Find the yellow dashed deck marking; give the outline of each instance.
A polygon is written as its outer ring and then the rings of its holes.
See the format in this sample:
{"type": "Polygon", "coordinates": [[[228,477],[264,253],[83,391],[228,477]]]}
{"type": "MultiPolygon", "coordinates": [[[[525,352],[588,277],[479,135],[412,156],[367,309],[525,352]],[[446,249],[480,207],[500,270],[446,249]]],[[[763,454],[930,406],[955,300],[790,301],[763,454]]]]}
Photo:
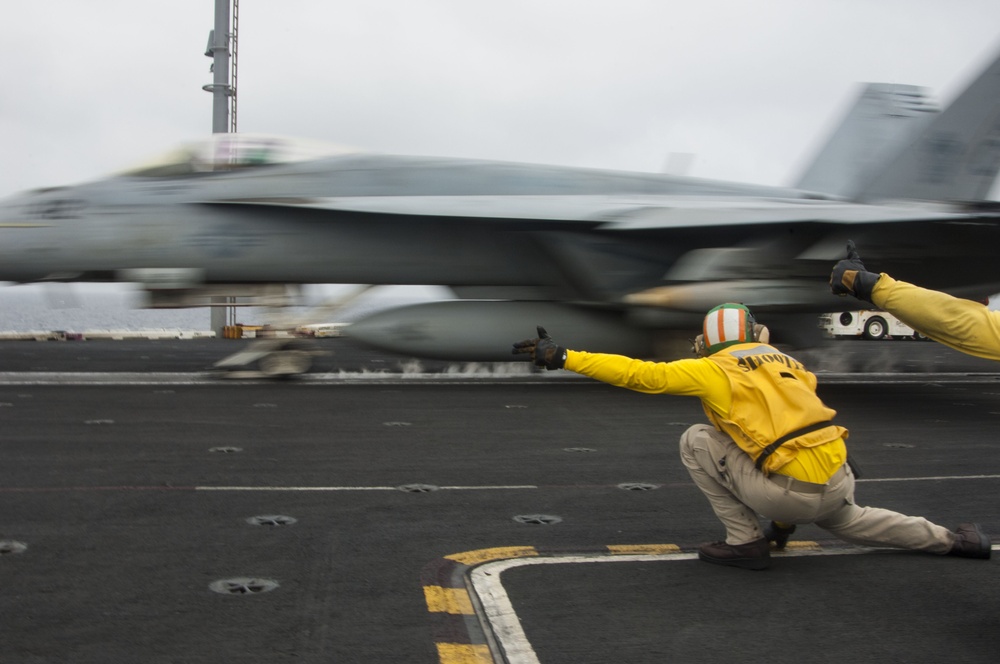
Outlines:
{"type": "Polygon", "coordinates": [[[660,554],[679,553],[681,550],[679,546],[672,544],[640,544],[638,545],[608,545],[607,548],[610,552],[617,555],[628,554],[660,554]]]}
{"type": "Polygon", "coordinates": [[[437,647],[439,658],[441,664],[493,664],[494,660],[491,655],[489,648],[485,645],[465,644],[443,643],[436,643],[437,647]]]}
{"type": "Polygon", "coordinates": [[[476,565],[481,563],[504,559],[528,557],[540,555],[534,547],[526,546],[520,547],[502,547],[476,550],[445,556],[446,559],[452,560],[468,566],[476,565]]]}
{"type": "Polygon", "coordinates": [[[429,611],[436,613],[447,613],[457,615],[474,615],[475,613],[467,590],[463,588],[446,588],[439,586],[424,586],[425,597],[429,611]]]}

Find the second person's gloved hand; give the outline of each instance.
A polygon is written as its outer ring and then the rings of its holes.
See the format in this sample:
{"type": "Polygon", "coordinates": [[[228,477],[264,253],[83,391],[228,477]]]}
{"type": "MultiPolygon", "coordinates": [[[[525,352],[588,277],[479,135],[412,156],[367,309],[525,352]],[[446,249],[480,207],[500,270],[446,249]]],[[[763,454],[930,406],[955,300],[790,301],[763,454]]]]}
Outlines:
{"type": "Polygon", "coordinates": [[[567,350],[554,342],[543,327],[537,326],[538,337],[521,341],[513,344],[512,354],[530,354],[536,366],[543,367],[549,370],[562,369],[566,360],[567,350]]]}
{"type": "Polygon", "coordinates": [[[852,294],[859,299],[872,303],[872,291],[881,274],[868,272],[861,260],[853,241],[848,239],[847,246],[847,258],[837,262],[831,273],[830,282],[832,293],[839,295],[852,294]]]}

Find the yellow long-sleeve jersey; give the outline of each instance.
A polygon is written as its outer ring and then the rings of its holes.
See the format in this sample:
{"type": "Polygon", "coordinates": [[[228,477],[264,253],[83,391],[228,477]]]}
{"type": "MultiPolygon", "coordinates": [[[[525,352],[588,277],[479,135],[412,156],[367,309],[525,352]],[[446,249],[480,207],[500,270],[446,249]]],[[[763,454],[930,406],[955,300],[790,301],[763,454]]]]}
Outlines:
{"type": "Polygon", "coordinates": [[[986,305],[974,301],[963,299],[896,280],[886,274],[882,274],[872,291],[872,300],[875,305],[893,315],[906,324],[932,339],[962,352],[983,358],[1000,361],[1000,312],[990,311],[986,305]]]}
{"type": "MultiPolygon", "coordinates": [[[[669,362],[655,362],[638,360],[618,355],[568,351],[564,368],[610,384],[645,393],[690,396],[699,398],[716,426],[731,417],[734,412],[734,399],[739,398],[733,391],[733,383],[720,365],[709,358],[685,359],[669,362]]],[[[846,461],[846,446],[840,434],[843,428],[829,428],[831,439],[815,446],[798,449],[792,455],[785,450],[781,466],[771,470],[808,482],[825,483],[846,461]]]]}

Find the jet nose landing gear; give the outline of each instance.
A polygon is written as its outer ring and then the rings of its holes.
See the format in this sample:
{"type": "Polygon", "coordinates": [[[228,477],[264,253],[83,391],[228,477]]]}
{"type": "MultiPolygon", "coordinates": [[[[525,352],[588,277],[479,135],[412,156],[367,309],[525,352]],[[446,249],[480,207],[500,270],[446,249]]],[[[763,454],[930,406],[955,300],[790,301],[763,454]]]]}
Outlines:
{"type": "Polygon", "coordinates": [[[324,351],[310,350],[302,341],[294,339],[263,339],[253,341],[244,349],[215,363],[212,368],[222,371],[227,378],[288,378],[306,373],[311,367],[315,356],[328,354],[324,351]]]}
{"type": "Polygon", "coordinates": [[[285,349],[271,352],[260,359],[258,363],[261,372],[267,377],[282,377],[298,375],[308,372],[313,362],[312,353],[308,351],[285,349]]]}

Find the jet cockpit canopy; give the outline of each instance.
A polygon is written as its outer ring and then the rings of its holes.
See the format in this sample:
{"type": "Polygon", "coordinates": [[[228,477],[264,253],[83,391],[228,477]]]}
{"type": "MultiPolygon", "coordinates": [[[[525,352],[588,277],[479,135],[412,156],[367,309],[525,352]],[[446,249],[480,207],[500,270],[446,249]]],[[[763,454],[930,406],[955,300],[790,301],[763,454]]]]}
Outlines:
{"type": "Polygon", "coordinates": [[[136,167],[122,171],[120,175],[134,177],[170,177],[232,170],[314,160],[321,158],[358,152],[358,150],[319,141],[264,134],[216,133],[205,139],[184,144],[136,167]]]}

